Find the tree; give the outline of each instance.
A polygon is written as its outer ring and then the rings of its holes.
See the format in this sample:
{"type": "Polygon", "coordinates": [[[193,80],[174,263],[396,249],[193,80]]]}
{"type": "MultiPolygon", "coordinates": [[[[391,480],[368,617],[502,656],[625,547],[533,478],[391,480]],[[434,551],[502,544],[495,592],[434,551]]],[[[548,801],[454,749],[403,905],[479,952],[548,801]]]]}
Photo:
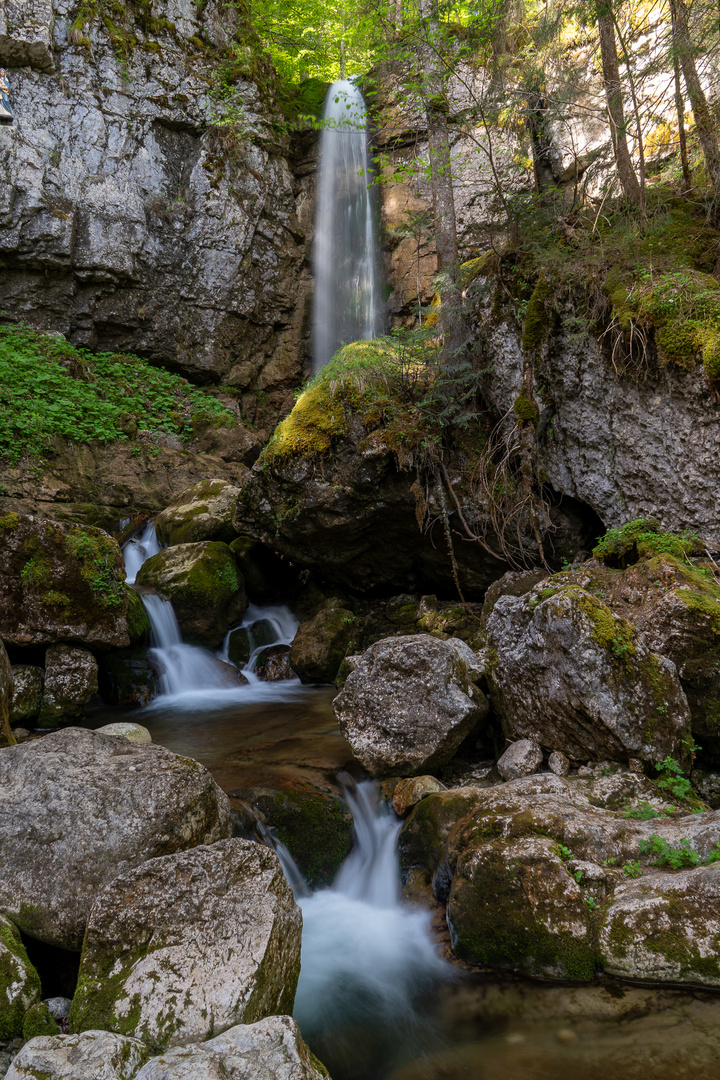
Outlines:
{"type": "Polygon", "coordinates": [[[625,197],[633,206],[642,207],[642,191],[632,164],[627,142],[619,64],[616,45],[614,20],[612,10],[610,6],[611,0],[600,0],[597,9],[597,19],[607,108],[610,121],[612,144],[619,180],[625,197]]]}
{"type": "Polygon", "coordinates": [[[693,48],[689,30],[687,9],[684,0],[671,0],[671,13],[674,35],[674,43],[679,59],[693,111],[697,133],[702,149],[707,171],[716,200],[720,200],[720,157],[714,121],[699,78],[693,55],[693,48]]]}

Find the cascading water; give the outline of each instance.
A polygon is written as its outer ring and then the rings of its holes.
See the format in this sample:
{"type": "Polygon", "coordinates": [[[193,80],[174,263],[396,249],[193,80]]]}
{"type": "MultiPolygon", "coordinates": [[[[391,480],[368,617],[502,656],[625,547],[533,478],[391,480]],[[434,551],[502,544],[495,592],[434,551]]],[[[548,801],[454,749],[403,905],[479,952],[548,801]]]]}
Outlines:
{"type": "Polygon", "coordinates": [[[383,330],[376,259],[375,230],[371,197],[366,107],[359,89],[351,81],[343,80],[331,85],[326,98],[320,146],[320,162],[314,244],[315,293],[314,298],[314,371],[320,370],[343,343],[376,337],[383,330]]]}
{"type": "Polygon", "coordinates": [[[141,567],[146,560],[156,554],[162,549],[157,537],[154,522],[150,520],[140,533],[130,538],[123,548],[126,571],[126,580],[127,584],[133,584],[141,567]]]}

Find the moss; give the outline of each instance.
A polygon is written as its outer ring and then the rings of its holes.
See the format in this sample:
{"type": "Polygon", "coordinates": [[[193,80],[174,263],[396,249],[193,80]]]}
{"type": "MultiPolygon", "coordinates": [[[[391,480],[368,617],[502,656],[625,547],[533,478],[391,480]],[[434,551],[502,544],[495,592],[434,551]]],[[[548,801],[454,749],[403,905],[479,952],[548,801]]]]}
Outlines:
{"type": "Polygon", "coordinates": [[[22,1035],[25,1040],[29,1040],[39,1036],[52,1036],[60,1034],[60,1029],[45,1003],[41,1002],[30,1007],[23,1018],[22,1035]]]}
{"type": "Polygon", "coordinates": [[[550,321],[548,307],[552,297],[552,290],[545,277],[541,275],[536,284],[529,301],[523,325],[521,342],[523,350],[530,350],[538,348],[548,335],[550,321]]]}
{"type": "Polygon", "coordinates": [[[636,631],[632,624],[621,617],[616,615],[596,597],[583,589],[572,587],[565,591],[574,596],[580,608],[592,624],[592,636],[598,644],[612,652],[615,658],[625,664],[636,654],[634,639],[636,631]]]}
{"type": "Polygon", "coordinates": [[[64,541],[65,550],[78,561],[80,568],[80,576],[89,586],[95,598],[102,607],[115,608],[125,605],[127,592],[124,580],[124,573],[121,568],[117,543],[98,529],[76,527],[70,530],[64,541]]]}
{"type": "Polygon", "coordinates": [[[524,385],[513,403],[513,411],[520,421],[529,422],[536,426],[539,420],[539,409],[537,403],[530,398],[524,385]]]}
{"type": "Polygon", "coordinates": [[[127,605],[127,610],[126,614],[128,629],[131,645],[144,644],[150,642],[150,625],[148,617],[141,599],[135,590],[126,585],[127,605]]]}
{"type": "Polygon", "coordinates": [[[118,965],[113,955],[94,958],[89,973],[87,957],[83,957],[77,984],[70,1011],[69,1022],[69,1032],[73,1034],[95,1029],[113,1031],[123,1035],[135,1035],[142,1013],[140,997],[137,993],[129,1003],[124,985],[130,970],[149,952],[147,943],[123,955],[122,964],[118,965]],[[123,1005],[122,1014],[118,1014],[118,1005],[123,1005]]]}
{"type": "Polygon", "coordinates": [[[15,512],[9,512],[3,515],[0,515],[0,529],[9,530],[14,530],[19,525],[19,515],[15,512]]]}
{"type": "Polygon", "coordinates": [[[319,384],[308,390],[299,397],[290,415],[283,420],[274,433],[270,441],[261,454],[260,461],[264,464],[270,464],[281,459],[298,456],[314,456],[326,452],[335,440],[346,432],[346,420],[342,403],[331,401],[327,385],[319,384]]]}
{"type": "Polygon", "coordinates": [[[40,998],[41,988],[39,976],[31,964],[17,928],[6,917],[0,916],[0,1041],[12,1039],[22,1033],[25,1010],[32,1001],[40,998]],[[18,975],[24,972],[24,985],[18,985],[18,975]]]}
{"type": "Polygon", "coordinates": [[[658,521],[654,519],[635,519],[622,526],[610,529],[600,540],[593,550],[593,556],[610,567],[624,569],[642,559],[650,559],[662,554],[667,554],[679,559],[687,558],[692,552],[696,543],[696,536],[686,533],[679,536],[671,533],[662,531],[658,521]]]}

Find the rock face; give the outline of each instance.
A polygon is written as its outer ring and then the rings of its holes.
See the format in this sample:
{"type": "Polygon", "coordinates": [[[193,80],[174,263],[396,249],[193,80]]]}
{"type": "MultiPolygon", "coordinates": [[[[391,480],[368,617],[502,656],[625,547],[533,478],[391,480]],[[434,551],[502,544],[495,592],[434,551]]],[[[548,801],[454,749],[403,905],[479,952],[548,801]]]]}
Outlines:
{"type": "Polygon", "coordinates": [[[4,645],[0,640],[0,747],[11,745],[15,742],[10,726],[10,710],[13,697],[13,677],[12,668],[4,645]]]}
{"type": "Polygon", "coordinates": [[[228,543],[235,539],[236,533],[233,527],[233,520],[239,489],[222,479],[201,481],[182,492],[154,519],[158,538],[163,545],[171,545],[208,540],[216,540],[228,543]]]}
{"type": "Polygon", "coordinates": [[[47,649],[43,693],[38,720],[41,726],[50,727],[71,723],[81,715],[84,707],[98,690],[98,665],[94,655],[87,650],[75,647],[56,645],[47,649]]]}
{"type": "Polygon", "coordinates": [[[5,916],[0,915],[0,1040],[7,1041],[22,1034],[24,1015],[29,1008],[40,1000],[41,989],[39,976],[29,961],[28,956],[17,929],[5,916]]]}
{"type": "Polygon", "coordinates": [[[630,623],[613,614],[595,595],[577,586],[542,589],[542,584],[525,597],[502,597],[496,604],[488,622],[488,642],[492,653],[488,673],[492,702],[510,739],[532,738],[549,751],[559,750],[575,761],[636,758],[657,762],[669,755],[680,759],[684,756],[683,740],[690,732],[690,713],[673,662],[648,650],[630,623]]]}
{"type": "Polygon", "coordinates": [[[255,46],[239,13],[213,1],[201,9],[169,0],[150,13],[125,5],[110,18],[99,9],[84,9],[81,17],[63,0],[43,1],[41,17],[31,0],[12,0],[21,13],[1,50],[12,57],[11,92],[17,122],[0,130],[0,270],[4,308],[11,318],[65,333],[76,345],[138,352],[202,381],[224,380],[244,391],[263,391],[278,405],[302,376],[302,327],[307,276],[302,273],[304,227],[300,223],[286,147],[278,145],[265,118],[263,92],[242,76],[233,85],[232,107],[242,116],[242,132],[216,126],[226,107],[212,95],[223,56],[255,46]],[[52,78],[37,61],[23,25],[43,26],[36,46],[56,70],[52,78]]]}
{"type": "Polygon", "coordinates": [[[295,677],[290,665],[290,646],[281,644],[267,647],[258,654],[255,671],[261,680],[271,682],[289,680],[295,677]]]}
{"type": "Polygon", "coordinates": [[[107,704],[124,708],[142,707],[148,705],[158,691],[159,680],[156,666],[149,660],[145,649],[136,649],[107,654],[101,658],[98,682],[101,697],[107,704]]]}
{"type": "Polygon", "coordinates": [[[124,1037],[104,1031],[93,1031],[78,1035],[41,1036],[32,1040],[24,1046],[11,1065],[5,1080],[37,1080],[41,1077],[47,1080],[133,1080],[138,1070],[148,1058],[148,1048],[138,1040],[124,1037]]]}
{"type": "Polygon", "coordinates": [[[62,641],[93,646],[122,647],[129,644],[126,616],[128,602],[124,566],[119,545],[100,529],[49,522],[11,512],[0,517],[0,636],[7,644],[34,645],[62,641]]]}
{"type": "Polygon", "coordinates": [[[483,668],[470,648],[458,639],[440,641],[427,635],[411,635],[386,639],[371,645],[357,661],[334,705],[338,722],[356,757],[372,775],[411,774],[430,770],[448,761],[471,730],[487,713],[489,704],[475,682],[483,675],[483,668]]]}
{"type": "Polygon", "coordinates": [[[125,1034],[132,1033],[157,1050],[201,1040],[243,1021],[251,1023],[273,1014],[291,1012],[299,973],[302,918],[276,855],[266,847],[244,840],[234,839],[155,859],[115,878],[94,901],[83,946],[78,986],[69,1018],[72,1031],[102,1028],[125,1034]]]}
{"type": "Polygon", "coordinates": [[[312,1080],[326,1080],[327,1072],[314,1057],[304,1043],[297,1023],[290,1016],[273,1016],[249,1025],[236,1026],[216,1037],[200,1044],[172,1050],[150,1061],[137,1075],[136,1080],[235,1080],[312,1080]]]}
{"type": "Polygon", "coordinates": [[[79,729],[68,728],[35,741],[0,751],[0,786],[3,790],[4,812],[0,821],[0,862],[6,870],[0,880],[0,906],[26,934],[62,948],[80,950],[87,916],[97,894],[113,877],[151,858],[228,837],[231,831],[229,802],[203,767],[189,758],[181,758],[157,745],[141,745],[79,729]]]}
{"type": "Polygon", "coordinates": [[[32,719],[37,716],[40,710],[43,688],[43,668],[37,666],[21,664],[22,665],[13,665],[12,672],[14,689],[10,714],[10,720],[13,724],[32,719]]]}
{"type": "Polygon", "coordinates": [[[334,681],[342,661],[351,646],[353,635],[357,636],[356,616],[350,611],[340,607],[322,610],[312,619],[300,624],[292,644],[290,664],[303,683],[330,683],[334,681]]]}
{"type": "Polygon", "coordinates": [[[151,587],[171,601],[185,641],[213,649],[218,647],[230,626],[237,622],[247,606],[243,577],[227,544],[216,541],[188,543],[164,549],[146,561],[141,568],[136,579],[137,586],[151,587]]]}

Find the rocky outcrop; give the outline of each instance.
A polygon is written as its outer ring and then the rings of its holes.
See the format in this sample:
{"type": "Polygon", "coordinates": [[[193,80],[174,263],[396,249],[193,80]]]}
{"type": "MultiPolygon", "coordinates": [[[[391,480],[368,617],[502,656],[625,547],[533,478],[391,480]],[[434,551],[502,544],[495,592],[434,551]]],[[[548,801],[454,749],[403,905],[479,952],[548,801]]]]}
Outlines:
{"type": "Polygon", "coordinates": [[[239,489],[221,479],[204,480],[180,493],[155,519],[155,526],[159,542],[164,545],[174,545],[209,540],[222,541],[228,543],[235,539],[236,533],[233,527],[233,520],[239,489]]]}
{"type": "Polygon", "coordinates": [[[38,719],[41,727],[52,727],[71,723],[82,715],[83,709],[98,689],[98,663],[92,653],[84,649],[56,644],[47,649],[43,692],[38,719]]]}
{"type": "Polygon", "coordinates": [[[78,985],[69,1017],[73,1032],[99,1028],[135,1035],[157,1050],[203,1040],[245,1020],[249,1024],[273,1014],[291,1013],[299,971],[302,918],[276,855],[268,848],[238,838],[155,859],[116,877],[95,899],[84,938],[78,985]]]}
{"type": "Polygon", "coordinates": [[[303,683],[330,683],[334,681],[342,661],[352,646],[353,637],[357,638],[356,616],[351,611],[338,606],[319,611],[311,620],[301,623],[293,640],[290,656],[290,665],[303,683]]]}
{"type": "Polygon", "coordinates": [[[255,672],[262,681],[271,682],[290,680],[296,678],[290,664],[290,645],[279,644],[267,647],[261,650],[256,657],[255,672]]]}
{"type": "Polygon", "coordinates": [[[636,758],[658,762],[669,755],[681,760],[685,753],[683,742],[690,735],[690,714],[674,663],[647,648],[633,626],[612,612],[595,595],[576,584],[553,586],[551,578],[523,597],[505,596],[498,600],[487,625],[489,650],[488,677],[493,705],[509,739],[533,739],[548,751],[561,751],[574,761],[636,758]]]}
{"type": "Polygon", "coordinates": [[[220,645],[227,630],[238,620],[248,605],[243,578],[228,544],[217,541],[205,541],[196,543],[187,543],[164,549],[147,560],[138,573],[135,584],[142,587],[150,587],[172,602],[175,613],[185,641],[215,649],[220,645]]]}
{"type": "Polygon", "coordinates": [[[5,647],[0,640],[0,747],[10,745],[15,742],[10,726],[10,711],[13,698],[13,671],[5,647]]]}
{"type": "Polygon", "coordinates": [[[24,1016],[29,1008],[40,1000],[41,989],[39,976],[29,960],[18,930],[11,921],[0,914],[0,1040],[7,1041],[22,1034],[24,1016]]]}
{"type": "Polygon", "coordinates": [[[91,646],[122,647],[129,644],[126,616],[128,601],[123,560],[118,544],[101,530],[41,520],[9,511],[0,518],[0,638],[9,644],[20,645],[50,644],[61,641],[91,646]]]}
{"type": "Polygon", "coordinates": [[[124,650],[101,657],[98,682],[100,695],[106,704],[123,708],[145,707],[156,695],[159,688],[159,679],[157,667],[148,657],[145,648],[135,650],[124,650]]]}
{"type": "Polygon", "coordinates": [[[227,799],[202,766],[188,758],[180,757],[156,745],[142,745],[80,729],[68,728],[40,739],[0,751],[0,785],[3,789],[4,812],[0,821],[0,861],[5,869],[0,882],[0,906],[26,934],[62,948],[80,950],[87,916],[99,891],[116,876],[152,858],[230,836],[230,809],[227,799]]]}
{"type": "Polygon", "coordinates": [[[483,667],[469,647],[458,639],[440,641],[427,635],[412,635],[378,641],[353,661],[354,667],[333,704],[340,728],[350,744],[354,755],[372,775],[411,774],[431,770],[449,761],[463,740],[488,712],[488,703],[477,684],[483,673],[483,667]]]}
{"type": "Polygon", "coordinates": [[[37,1080],[41,1077],[50,1080],[132,1080],[149,1056],[147,1047],[138,1040],[124,1037],[104,1031],[93,1031],[78,1035],[41,1036],[32,1040],[24,1046],[13,1062],[6,1076],[6,1080],[37,1080]]]}

